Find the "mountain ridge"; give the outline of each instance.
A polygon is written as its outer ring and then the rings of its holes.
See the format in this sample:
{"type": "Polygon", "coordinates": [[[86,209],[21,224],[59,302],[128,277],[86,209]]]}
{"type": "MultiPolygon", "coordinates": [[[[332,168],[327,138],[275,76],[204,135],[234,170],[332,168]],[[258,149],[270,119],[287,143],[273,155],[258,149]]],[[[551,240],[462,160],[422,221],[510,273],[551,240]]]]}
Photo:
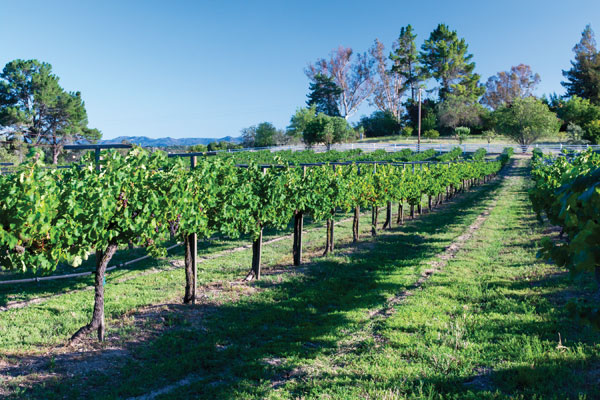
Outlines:
{"type": "Polygon", "coordinates": [[[173,138],[169,137],[159,138],[151,138],[144,136],[120,136],[113,139],[99,140],[97,144],[119,144],[125,141],[129,143],[145,147],[156,147],[179,146],[190,146],[200,144],[206,145],[212,142],[219,141],[224,141],[236,143],[241,142],[241,138],[237,137],[228,136],[221,138],[173,138]]]}

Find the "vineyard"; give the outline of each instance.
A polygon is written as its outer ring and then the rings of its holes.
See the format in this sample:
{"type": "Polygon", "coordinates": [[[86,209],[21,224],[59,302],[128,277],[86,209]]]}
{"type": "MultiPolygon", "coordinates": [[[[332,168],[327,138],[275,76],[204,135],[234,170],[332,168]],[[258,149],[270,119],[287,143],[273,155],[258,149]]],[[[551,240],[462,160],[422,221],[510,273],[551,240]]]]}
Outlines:
{"type": "Polygon", "coordinates": [[[550,157],[535,152],[531,165],[532,187],[526,158],[514,158],[510,148],[498,157],[489,157],[483,149],[465,157],[459,148],[441,155],[432,150],[421,152],[255,152],[173,155],[136,148],[128,152],[104,151],[98,161],[91,152],[71,168],[52,169],[36,156],[0,178],[0,348],[9,372],[0,376],[6,383],[0,394],[10,397],[83,397],[91,384],[99,397],[188,398],[190,394],[216,398],[284,398],[329,396],[335,398],[439,398],[450,392],[462,398],[502,398],[516,392],[528,399],[532,393],[564,392],[566,397],[598,394],[585,378],[571,388],[567,382],[577,374],[571,363],[586,371],[600,366],[596,332],[584,321],[600,324],[590,273],[599,281],[599,156],[591,151],[567,157],[550,157]],[[99,373],[89,380],[75,370],[83,365],[72,356],[74,349],[99,373]],[[564,267],[582,276],[575,285],[557,271],[564,267]],[[548,293],[559,289],[574,292],[556,304],[548,293]],[[550,384],[543,377],[555,369],[564,376],[550,384]],[[551,318],[559,328],[551,329],[539,323],[551,318]],[[551,235],[546,232],[548,223],[562,230],[551,235]],[[542,255],[553,267],[536,258],[537,242],[542,255]],[[578,344],[577,350],[561,340],[566,337],[578,344]],[[504,369],[495,364],[498,357],[505,359],[504,369]],[[38,379],[36,374],[48,370],[51,375],[38,379]],[[107,349],[122,348],[113,358],[107,349]],[[534,221],[531,204],[541,223],[534,221]],[[71,385],[60,384],[67,375],[71,385]]]}

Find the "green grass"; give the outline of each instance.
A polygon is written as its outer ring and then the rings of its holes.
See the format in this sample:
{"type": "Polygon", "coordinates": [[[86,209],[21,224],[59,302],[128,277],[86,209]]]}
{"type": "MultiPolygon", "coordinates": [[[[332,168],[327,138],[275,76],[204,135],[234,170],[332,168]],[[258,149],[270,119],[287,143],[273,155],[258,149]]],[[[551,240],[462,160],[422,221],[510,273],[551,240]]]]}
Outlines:
{"type": "MultiPolygon", "coordinates": [[[[430,215],[362,242],[356,250],[349,245],[350,223],[335,230],[341,244],[334,255],[318,259],[296,274],[266,274],[264,280],[208,294],[203,303],[192,308],[169,304],[158,310],[158,318],[148,318],[127,312],[146,304],[158,303],[181,295],[183,272],[175,271],[137,278],[125,284],[109,286],[107,307],[113,327],[110,334],[119,338],[108,342],[107,357],[113,347],[126,349],[129,355],[100,363],[90,374],[51,360],[35,373],[5,381],[5,392],[15,398],[77,398],[92,395],[96,398],[122,398],[141,395],[187,378],[185,383],[158,398],[267,398],[402,399],[599,398],[600,350],[598,333],[569,319],[563,307],[567,299],[594,288],[574,286],[563,273],[535,259],[536,243],[544,229],[534,221],[525,191],[527,184],[521,167],[517,176],[503,184],[495,182],[430,215]],[[482,227],[450,263],[396,308],[388,318],[376,313],[394,296],[412,286],[425,268],[495,200],[497,204],[482,227]],[[147,336],[136,336],[136,330],[146,331],[147,336]],[[565,348],[558,347],[558,332],[565,348]]],[[[0,348],[15,355],[3,357],[10,364],[25,352],[38,353],[65,338],[69,331],[57,321],[76,326],[88,320],[92,293],[70,294],[29,309],[9,312],[14,321],[1,327],[0,348]],[[71,324],[71,312],[81,319],[71,324]]],[[[250,252],[243,252],[202,266],[206,282],[237,279],[247,268],[250,252]]],[[[272,265],[289,262],[289,242],[282,241],[265,248],[265,264],[272,265]]],[[[46,360],[43,355],[34,355],[34,360],[46,360]]]]}

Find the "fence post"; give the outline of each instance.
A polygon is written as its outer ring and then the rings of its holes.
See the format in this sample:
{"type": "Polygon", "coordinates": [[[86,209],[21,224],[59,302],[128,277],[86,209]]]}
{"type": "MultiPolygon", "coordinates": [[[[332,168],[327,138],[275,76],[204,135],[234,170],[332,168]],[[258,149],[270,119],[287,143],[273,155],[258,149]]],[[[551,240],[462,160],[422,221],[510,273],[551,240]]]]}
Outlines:
{"type": "MultiPolygon", "coordinates": [[[[193,274],[192,297],[192,305],[196,305],[197,281],[197,233],[191,233],[188,239],[190,250],[191,258],[193,274]]],[[[190,156],[190,169],[193,170],[196,166],[196,156],[190,156]]]]}
{"type": "Polygon", "coordinates": [[[100,149],[98,146],[95,150],[95,159],[96,169],[99,173],[100,169],[100,149]]]}

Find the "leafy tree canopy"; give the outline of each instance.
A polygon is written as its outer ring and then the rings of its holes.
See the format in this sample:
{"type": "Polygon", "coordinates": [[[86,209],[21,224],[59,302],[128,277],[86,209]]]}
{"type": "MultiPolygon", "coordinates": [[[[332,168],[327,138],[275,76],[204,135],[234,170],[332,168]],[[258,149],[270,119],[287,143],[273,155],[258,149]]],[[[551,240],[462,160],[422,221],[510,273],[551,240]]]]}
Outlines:
{"type": "Polygon", "coordinates": [[[493,114],[496,126],[498,132],[507,136],[523,146],[527,146],[541,138],[551,136],[557,133],[560,125],[560,122],[554,113],[542,101],[532,97],[522,99],[517,98],[510,104],[506,104],[499,107],[493,114]]]}
{"type": "Polygon", "coordinates": [[[87,128],[88,121],[86,109],[80,92],[67,92],[59,84],[59,78],[52,73],[52,68],[50,64],[36,60],[18,60],[10,61],[5,67],[0,75],[0,124],[7,130],[22,137],[25,142],[50,144],[53,151],[53,162],[57,163],[61,146],[66,143],[84,139],[91,141],[97,141],[101,136],[100,130],[87,128]]]}

